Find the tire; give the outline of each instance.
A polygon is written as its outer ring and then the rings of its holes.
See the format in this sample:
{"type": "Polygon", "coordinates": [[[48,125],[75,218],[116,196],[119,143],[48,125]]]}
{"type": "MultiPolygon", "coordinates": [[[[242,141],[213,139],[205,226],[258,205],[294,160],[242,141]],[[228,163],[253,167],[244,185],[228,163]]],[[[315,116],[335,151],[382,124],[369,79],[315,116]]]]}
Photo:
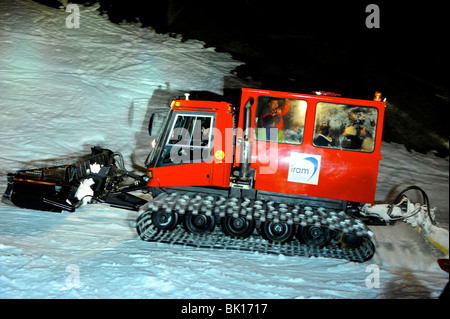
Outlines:
{"type": "Polygon", "coordinates": [[[171,212],[155,211],[157,212],[153,212],[151,218],[152,218],[152,222],[155,227],[156,228],[160,230],[165,230],[169,231],[175,229],[178,223],[179,218],[177,213],[171,212]]]}
{"type": "Polygon", "coordinates": [[[316,226],[300,226],[297,232],[297,238],[302,242],[307,244],[311,246],[317,246],[322,247],[326,245],[330,242],[331,237],[329,229],[324,227],[316,226]]]}
{"type": "Polygon", "coordinates": [[[252,235],[255,227],[255,220],[249,220],[243,217],[239,217],[225,216],[221,221],[222,230],[225,235],[236,238],[247,238],[252,235]]]}
{"type": "Polygon", "coordinates": [[[215,227],[215,221],[214,217],[205,215],[198,214],[198,215],[191,214],[187,214],[184,219],[183,224],[186,231],[190,233],[196,233],[200,234],[209,233],[213,231],[215,227]]]}
{"type": "Polygon", "coordinates": [[[271,222],[265,222],[261,224],[261,235],[266,239],[272,242],[283,243],[290,241],[293,237],[295,228],[291,225],[284,223],[269,221],[271,222]]]}

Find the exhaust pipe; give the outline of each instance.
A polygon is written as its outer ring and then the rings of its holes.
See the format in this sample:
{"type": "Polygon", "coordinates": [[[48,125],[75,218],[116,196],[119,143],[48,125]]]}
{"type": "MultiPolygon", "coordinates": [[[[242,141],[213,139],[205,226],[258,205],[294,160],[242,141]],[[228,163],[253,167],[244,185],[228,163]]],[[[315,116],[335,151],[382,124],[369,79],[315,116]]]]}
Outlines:
{"type": "Polygon", "coordinates": [[[251,175],[250,172],[252,145],[250,138],[251,110],[251,106],[253,105],[254,99],[250,97],[245,106],[244,111],[243,140],[241,144],[240,167],[239,176],[240,181],[248,181],[251,175]]]}

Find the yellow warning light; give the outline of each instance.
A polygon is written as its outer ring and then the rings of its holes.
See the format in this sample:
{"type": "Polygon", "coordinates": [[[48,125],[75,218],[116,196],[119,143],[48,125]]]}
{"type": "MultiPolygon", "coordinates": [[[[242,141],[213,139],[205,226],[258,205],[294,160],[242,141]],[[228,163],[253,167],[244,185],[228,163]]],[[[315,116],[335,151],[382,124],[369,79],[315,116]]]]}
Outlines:
{"type": "Polygon", "coordinates": [[[377,92],[379,91],[375,92],[374,101],[381,101],[381,92],[377,92]]]}
{"type": "Polygon", "coordinates": [[[180,106],[180,102],[178,101],[173,100],[171,103],[170,107],[173,108],[175,106],[180,106]]]}

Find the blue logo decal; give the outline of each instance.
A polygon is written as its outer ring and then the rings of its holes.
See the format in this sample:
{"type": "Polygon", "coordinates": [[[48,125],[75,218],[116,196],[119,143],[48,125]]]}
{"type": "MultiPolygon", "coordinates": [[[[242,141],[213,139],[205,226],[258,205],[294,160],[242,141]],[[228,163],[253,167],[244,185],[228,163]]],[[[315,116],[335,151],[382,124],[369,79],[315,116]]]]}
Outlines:
{"type": "Polygon", "coordinates": [[[315,174],[318,168],[319,164],[317,159],[313,157],[307,157],[303,159],[310,162],[313,164],[314,170],[312,174],[308,180],[309,181],[315,174]]]}

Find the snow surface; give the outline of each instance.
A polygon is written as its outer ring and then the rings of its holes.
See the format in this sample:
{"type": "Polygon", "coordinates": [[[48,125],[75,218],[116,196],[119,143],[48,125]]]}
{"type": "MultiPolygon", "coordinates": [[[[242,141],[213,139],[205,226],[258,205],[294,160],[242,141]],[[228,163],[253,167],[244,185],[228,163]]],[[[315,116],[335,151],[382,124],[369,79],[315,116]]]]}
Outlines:
{"type": "MultiPolygon", "coordinates": [[[[437,261],[443,254],[406,223],[397,223],[393,226],[372,227],[377,239],[377,253],[373,259],[363,264],[333,259],[278,256],[219,250],[204,250],[144,242],[137,238],[134,228],[137,213],[98,205],[85,205],[73,213],[57,214],[20,209],[0,203],[0,298],[258,298],[262,299],[329,298],[437,298],[448,280],[448,274],[439,269],[437,261]]],[[[221,93],[223,88],[241,84],[229,72],[241,64],[225,53],[218,53],[197,41],[185,41],[150,31],[131,24],[115,25],[97,14],[94,7],[80,7],[80,29],[68,29],[65,23],[69,13],[24,0],[0,1],[0,182],[0,194],[6,190],[6,173],[21,169],[68,162],[70,158],[90,153],[90,146],[98,145],[123,153],[128,169],[141,170],[147,153],[148,138],[144,121],[148,101],[165,101],[174,90],[202,90],[221,93]]],[[[436,206],[439,225],[448,230],[449,203],[448,196],[448,159],[406,151],[402,145],[383,143],[382,150],[384,158],[381,162],[376,198],[377,202],[392,202],[393,190],[412,183],[427,191],[432,206],[436,206]]]]}

